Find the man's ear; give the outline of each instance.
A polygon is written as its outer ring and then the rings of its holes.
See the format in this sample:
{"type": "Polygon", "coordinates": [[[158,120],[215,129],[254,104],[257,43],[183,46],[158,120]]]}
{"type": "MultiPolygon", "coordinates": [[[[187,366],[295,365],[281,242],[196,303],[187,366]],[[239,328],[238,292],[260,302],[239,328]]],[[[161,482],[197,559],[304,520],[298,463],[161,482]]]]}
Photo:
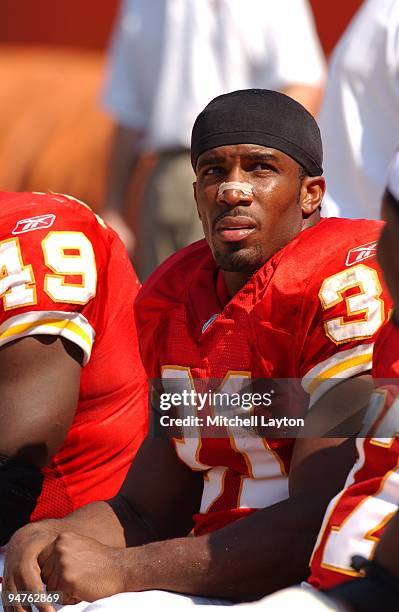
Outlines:
{"type": "Polygon", "coordinates": [[[197,207],[197,213],[200,220],[201,218],[201,217],[198,206],[197,193],[197,181],[193,182],[193,193],[194,197],[197,207]]]}
{"type": "Polygon", "coordinates": [[[302,181],[301,190],[301,207],[303,215],[306,218],[316,211],[320,206],[326,189],[326,185],[324,177],[320,176],[315,177],[305,176],[302,181]]]}

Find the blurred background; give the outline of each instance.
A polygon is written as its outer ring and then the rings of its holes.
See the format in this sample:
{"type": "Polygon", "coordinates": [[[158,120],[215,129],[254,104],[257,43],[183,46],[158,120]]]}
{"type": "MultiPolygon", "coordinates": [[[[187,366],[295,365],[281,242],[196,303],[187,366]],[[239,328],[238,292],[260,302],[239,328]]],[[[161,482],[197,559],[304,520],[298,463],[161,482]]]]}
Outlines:
{"type": "MultiPolygon", "coordinates": [[[[103,85],[106,51],[119,6],[119,0],[1,0],[0,26],[0,190],[53,191],[70,194],[89,203],[95,210],[101,210],[104,204],[105,180],[113,130],[113,118],[104,111],[100,102],[100,92],[103,85]]],[[[342,2],[327,2],[323,0],[309,0],[324,55],[328,58],[341,34],[360,5],[362,0],[346,0],[342,2]]],[[[135,229],[140,198],[154,162],[154,155],[143,155],[135,166],[131,181],[129,201],[126,214],[130,228],[135,229]]]]}

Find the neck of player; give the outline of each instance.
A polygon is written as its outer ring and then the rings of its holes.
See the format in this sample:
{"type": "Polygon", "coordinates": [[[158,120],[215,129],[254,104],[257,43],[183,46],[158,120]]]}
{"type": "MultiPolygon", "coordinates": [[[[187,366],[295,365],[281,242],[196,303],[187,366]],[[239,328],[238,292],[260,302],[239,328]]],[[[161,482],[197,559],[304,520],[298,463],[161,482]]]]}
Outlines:
{"type": "MultiPolygon", "coordinates": [[[[241,289],[256,272],[256,270],[252,272],[243,272],[222,270],[223,276],[228,293],[231,298],[241,290],[241,289]]],[[[303,219],[302,223],[301,232],[317,224],[320,220],[320,211],[316,210],[308,217],[303,219]]],[[[285,244],[280,247],[284,248],[285,244]]],[[[269,257],[270,259],[274,254],[269,257]]],[[[265,261],[263,265],[267,262],[265,261]]]]}

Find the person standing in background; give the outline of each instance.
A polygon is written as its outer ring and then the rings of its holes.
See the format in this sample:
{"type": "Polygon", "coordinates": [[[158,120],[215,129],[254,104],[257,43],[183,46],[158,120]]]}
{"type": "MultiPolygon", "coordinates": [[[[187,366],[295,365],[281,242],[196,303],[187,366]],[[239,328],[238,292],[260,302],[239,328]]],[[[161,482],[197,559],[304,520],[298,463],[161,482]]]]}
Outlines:
{"type": "Polygon", "coordinates": [[[386,182],[388,165],[397,146],[399,137],[399,4],[396,0],[367,0],[361,7],[339,42],[333,54],[319,121],[323,139],[325,156],[324,160],[327,191],[323,204],[323,213],[327,216],[341,216],[353,218],[379,218],[380,210],[379,206],[386,182]]]}
{"type": "Polygon", "coordinates": [[[317,112],[322,93],[324,60],[307,0],[281,0],[277,3],[270,0],[189,0],[124,0],[114,32],[104,93],[104,104],[114,117],[116,123],[114,140],[111,148],[109,173],[103,214],[121,235],[128,247],[132,247],[133,237],[124,214],[130,180],[141,152],[156,152],[157,159],[148,181],[141,206],[137,240],[136,265],[142,281],[171,253],[202,237],[202,229],[193,204],[192,183],[194,179],[189,152],[191,127],[197,114],[208,101],[223,92],[254,87],[280,90],[300,102],[313,114],[317,112]]]}

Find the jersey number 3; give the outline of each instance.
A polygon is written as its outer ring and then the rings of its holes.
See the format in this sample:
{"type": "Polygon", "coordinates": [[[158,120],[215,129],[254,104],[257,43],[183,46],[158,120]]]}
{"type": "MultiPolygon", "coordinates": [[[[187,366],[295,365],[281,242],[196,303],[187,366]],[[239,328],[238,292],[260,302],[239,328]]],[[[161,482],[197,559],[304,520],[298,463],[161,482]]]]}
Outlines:
{"type": "MultiPolygon", "coordinates": [[[[74,231],[53,231],[48,233],[41,243],[44,261],[49,271],[44,277],[44,292],[55,302],[85,304],[96,294],[97,275],[94,252],[91,242],[82,232],[74,231]]],[[[36,282],[32,265],[23,262],[19,238],[11,238],[0,242],[0,296],[3,300],[4,309],[7,310],[37,304],[36,282]]]]}
{"type": "Polygon", "coordinates": [[[380,327],[384,321],[384,302],[380,297],[382,293],[382,288],[377,273],[374,269],[362,264],[344,270],[324,280],[319,295],[323,310],[326,311],[344,302],[346,306],[346,316],[341,314],[325,322],[325,333],[335,344],[345,343],[349,340],[370,338],[380,327]],[[349,296],[348,291],[353,291],[349,296]]]}

